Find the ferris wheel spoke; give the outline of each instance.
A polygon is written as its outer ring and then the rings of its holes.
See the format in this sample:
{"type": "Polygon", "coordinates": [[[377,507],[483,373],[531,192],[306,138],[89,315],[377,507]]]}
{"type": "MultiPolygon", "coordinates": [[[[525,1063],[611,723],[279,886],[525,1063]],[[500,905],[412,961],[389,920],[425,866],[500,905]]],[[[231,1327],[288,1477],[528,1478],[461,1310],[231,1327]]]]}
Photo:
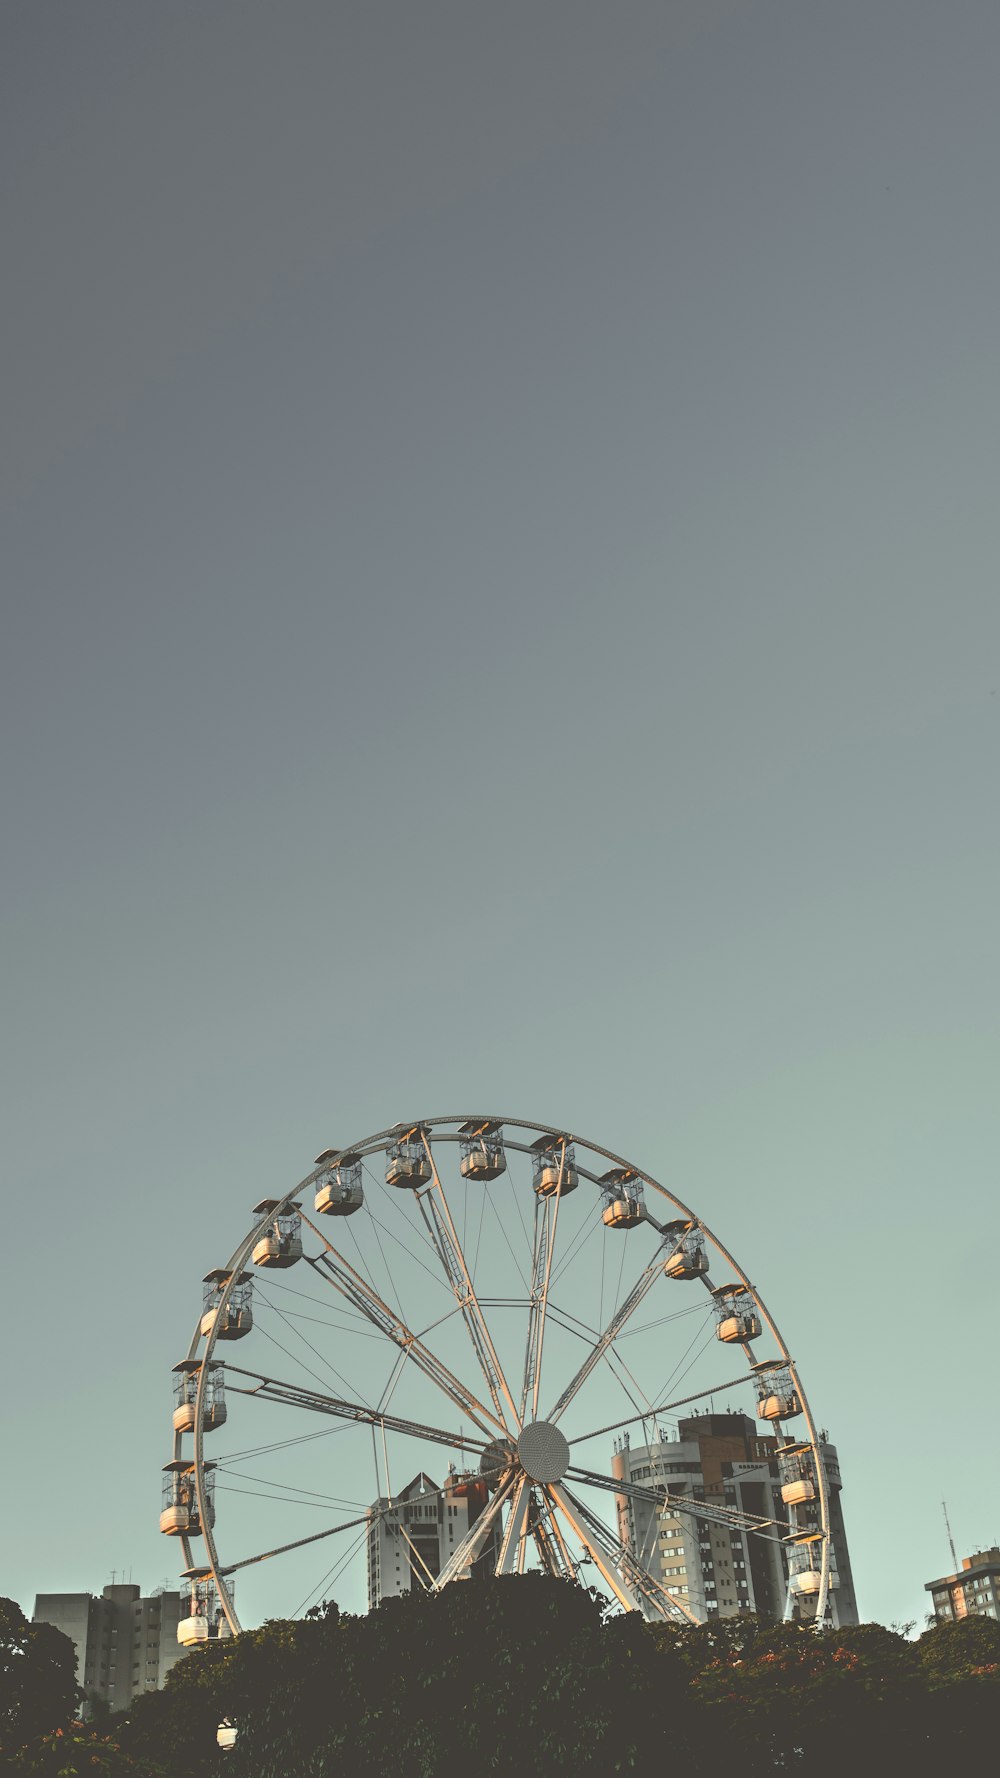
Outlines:
{"type": "Polygon", "coordinates": [[[559,1171],[555,1189],[550,1195],[536,1196],[536,1202],[529,1314],[519,1423],[524,1423],[529,1393],[531,1397],[531,1420],[537,1419],[541,1376],[542,1354],[558,1219],[566,1160],[567,1142],[563,1137],[560,1149],[559,1171]]]}
{"type": "Polygon", "coordinates": [[[638,1381],[622,1358],[616,1346],[612,1344],[603,1355],[603,1360],[622,1392],[636,1410],[645,1417],[652,1418],[656,1412],[638,1381]]]}
{"type": "Polygon", "coordinates": [[[618,1601],[627,1610],[637,1609],[637,1600],[622,1571],[619,1563],[604,1546],[604,1538],[594,1535],[593,1529],[587,1525],[588,1516],[568,1490],[555,1484],[548,1484],[545,1491],[551,1502],[565,1520],[574,1536],[586,1551],[618,1601]]]}
{"type": "Polygon", "coordinates": [[[578,1393],[604,1354],[612,1344],[646,1296],[660,1273],[668,1250],[672,1251],[676,1244],[671,1236],[658,1245],[656,1253],[594,1344],[576,1374],[564,1390],[547,1418],[550,1424],[557,1423],[562,1414],[578,1393]]]}
{"type": "Polygon", "coordinates": [[[481,1453],[484,1447],[483,1441],[471,1439],[456,1433],[335,1398],[228,1364],[226,1372],[256,1379],[256,1388],[243,1390],[239,1385],[232,1386],[234,1391],[261,1400],[273,1401],[398,1433],[455,1448],[481,1453]]]}
{"type": "Polygon", "coordinates": [[[495,1571],[498,1576],[507,1573],[522,1565],[525,1543],[527,1518],[530,1505],[531,1484],[527,1475],[522,1473],[515,1487],[507,1522],[495,1571]]]}
{"type": "Polygon", "coordinates": [[[358,1308],[376,1328],[408,1355],[418,1368],[490,1437],[490,1425],[506,1436],[508,1429],[503,1419],[492,1412],[441,1362],[409,1327],[398,1313],[391,1309],[310,1220],[302,1216],[326,1249],[317,1259],[306,1255],[315,1273],[358,1308]]]}
{"type": "Polygon", "coordinates": [[[404,1523],[399,1522],[399,1532],[409,1549],[413,1566],[413,1572],[425,1591],[430,1591],[434,1580],[434,1576],[418,1547],[416,1543],[410,1536],[404,1523]],[[417,1573],[416,1563],[423,1572],[424,1579],[417,1573]]]}
{"type": "Polygon", "coordinates": [[[533,1497],[533,1513],[530,1528],[544,1568],[556,1578],[576,1579],[576,1567],[569,1550],[553,1503],[545,1486],[539,1486],[533,1497]]]}
{"type": "Polygon", "coordinates": [[[711,1397],[733,1388],[745,1386],[748,1380],[748,1372],[739,1376],[656,1406],[650,1413],[639,1413],[629,1418],[604,1425],[587,1432],[579,1434],[568,1441],[571,1446],[582,1444],[594,1438],[638,1424],[644,1420],[664,1417],[674,1410],[711,1397]]]}
{"type": "Polygon", "coordinates": [[[698,1622],[694,1613],[660,1586],[631,1552],[589,1508],[565,1487],[552,1484],[551,1491],[580,1541],[588,1551],[616,1595],[627,1608],[643,1610],[644,1615],[672,1622],[698,1622]]]}
{"type": "Polygon", "coordinates": [[[781,1533],[785,1523],[717,1502],[707,1502],[690,1495],[670,1492],[665,1483],[652,1487],[596,1472],[589,1471],[573,1466],[566,1472],[576,1486],[587,1486],[660,1508],[666,1507],[672,1512],[730,1527],[736,1527],[775,1542],[785,1542],[781,1533]]]}
{"type": "Polygon", "coordinates": [[[439,1592],[448,1583],[459,1578],[464,1570],[469,1567],[479,1553],[498,1520],[516,1485],[517,1477],[511,1473],[501,1484],[489,1505],[478,1518],[449,1558],[434,1584],[432,1591],[439,1592]]]}
{"type": "Polygon", "coordinates": [[[424,1130],[422,1138],[432,1176],[430,1186],[417,1194],[417,1205],[456,1299],[476,1357],[488,1387],[495,1411],[505,1430],[509,1430],[503,1404],[509,1407],[512,1425],[518,1424],[515,1405],[481,1307],[442,1184],[428,1135],[424,1130]]]}
{"type": "Polygon", "coordinates": [[[227,1577],[262,1562],[325,1539],[347,1530],[367,1524],[370,1515],[366,1513],[360,1517],[345,1522],[232,1563],[219,1566],[216,1571],[218,1575],[227,1577]]]}

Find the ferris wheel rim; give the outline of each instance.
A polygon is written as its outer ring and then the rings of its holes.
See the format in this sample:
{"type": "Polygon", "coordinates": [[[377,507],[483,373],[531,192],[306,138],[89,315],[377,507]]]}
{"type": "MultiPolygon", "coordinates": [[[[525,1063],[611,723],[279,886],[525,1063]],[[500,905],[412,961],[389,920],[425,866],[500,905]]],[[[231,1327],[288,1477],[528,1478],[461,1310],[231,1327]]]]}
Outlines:
{"type": "MultiPolygon", "coordinates": [[[[813,1455],[822,1544],[815,1621],[818,1630],[825,1621],[832,1570],[828,1479],[815,1420],[794,1359],[757,1287],[703,1218],[654,1176],[615,1151],[559,1126],[532,1120],[476,1113],[438,1115],[394,1124],[365,1138],[362,1142],[323,1152],[312,1170],[259,1217],[221,1270],[227,1275],[216,1304],[217,1312],[207,1335],[201,1336],[201,1318],[196,1322],[186,1358],[194,1360],[204,1337],[194,1408],[193,1447],[194,1486],[206,1562],[194,1564],[188,1534],[180,1536],[187,1572],[211,1576],[231,1634],[238,1634],[242,1629],[227,1581],[228,1568],[219,1560],[205,1479],[206,1467],[203,1448],[205,1395],[222,1316],[245,1264],[262,1232],[343,1155],[367,1156],[410,1134],[422,1133],[430,1157],[430,1135],[436,1132],[439,1139],[461,1141],[459,1125],[488,1125],[503,1133],[503,1147],[529,1154],[532,1145],[507,1140],[507,1129],[531,1131],[603,1158],[660,1194],[699,1230],[727,1263],[760,1312],[778,1346],[780,1357],[768,1365],[784,1369],[792,1380],[809,1436],[807,1444],[813,1455]]],[[[577,1160],[576,1171],[599,1187],[601,1179],[577,1160]]],[[[173,1459],[182,1456],[182,1433],[174,1429],[173,1459]]]]}

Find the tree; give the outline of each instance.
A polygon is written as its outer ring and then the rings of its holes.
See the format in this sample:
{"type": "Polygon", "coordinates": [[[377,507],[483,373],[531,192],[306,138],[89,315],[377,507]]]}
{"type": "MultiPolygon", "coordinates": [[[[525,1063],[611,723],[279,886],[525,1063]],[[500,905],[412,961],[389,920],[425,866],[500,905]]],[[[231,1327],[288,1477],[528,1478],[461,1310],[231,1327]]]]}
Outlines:
{"type": "Polygon", "coordinates": [[[685,1677],[682,1665],[661,1658],[637,1615],[610,1619],[598,1597],[566,1581],[532,1574],[449,1587],[438,1597],[415,1593],[388,1601],[366,1617],[342,1618],[334,1607],[304,1623],[275,1623],[197,1652],[173,1669],[163,1693],[140,1699],[118,1731],[123,1745],[138,1756],[159,1758],[181,1778],[338,1778],[351,1769],[378,1778],[466,1778],[470,1771],[524,1774],[528,1778],[563,1770],[599,1778],[684,1749],[685,1677]],[[238,1728],[236,1748],[221,1757],[215,1747],[215,1727],[225,1716],[238,1728]]]}
{"type": "Polygon", "coordinates": [[[73,1642],[55,1627],[44,1623],[30,1624],[14,1601],[0,1597],[0,1749],[9,1753],[31,1739],[68,1724],[81,1696],[75,1677],[76,1657],[73,1642]]]}
{"type": "Polygon", "coordinates": [[[163,1768],[144,1759],[135,1759],[111,1736],[106,1736],[80,1723],[73,1723],[66,1729],[59,1729],[20,1748],[7,1763],[9,1778],[167,1778],[163,1768]]]}
{"type": "Polygon", "coordinates": [[[819,1632],[801,1623],[777,1623],[748,1616],[682,1629],[659,1628],[650,1632],[661,1648],[673,1649],[685,1666],[702,1742],[723,1763],[735,1760],[743,1770],[762,1771],[807,1760],[811,1772],[841,1775],[863,1746],[875,1768],[890,1761],[914,1764],[922,1754],[927,1729],[920,1712],[921,1694],[916,1653],[903,1636],[875,1624],[819,1632]]]}
{"type": "Polygon", "coordinates": [[[951,1748],[951,1756],[973,1766],[981,1759],[990,1765],[996,1757],[996,1726],[1000,1712],[1000,1624],[989,1617],[972,1615],[956,1622],[939,1624],[925,1632],[916,1646],[922,1679],[928,1695],[930,1733],[936,1743],[951,1748]]]}
{"type": "Polygon", "coordinates": [[[636,1614],[611,1614],[597,1594],[535,1572],[390,1599],[366,1617],[342,1617],[333,1605],[300,1622],[276,1621],[196,1650],[172,1670],[163,1692],[145,1695],[113,1727],[119,1752],[137,1763],[120,1769],[139,1778],[162,1766],[166,1778],[341,1778],[349,1771],[376,1778],[467,1778],[470,1772],[541,1778],[560,1771],[589,1778],[676,1765],[690,1778],[712,1778],[731,1767],[748,1778],[772,1778],[776,1769],[801,1768],[816,1778],[841,1778],[854,1766],[905,1770],[910,1778],[936,1778],[958,1742],[968,1752],[991,1729],[1000,1692],[1000,1630],[983,1620],[928,1633],[919,1643],[875,1624],[823,1630],[742,1616],[699,1627],[649,1626],[636,1614]],[[223,1718],[233,1722],[239,1734],[233,1752],[220,1753],[215,1732],[223,1718]]]}

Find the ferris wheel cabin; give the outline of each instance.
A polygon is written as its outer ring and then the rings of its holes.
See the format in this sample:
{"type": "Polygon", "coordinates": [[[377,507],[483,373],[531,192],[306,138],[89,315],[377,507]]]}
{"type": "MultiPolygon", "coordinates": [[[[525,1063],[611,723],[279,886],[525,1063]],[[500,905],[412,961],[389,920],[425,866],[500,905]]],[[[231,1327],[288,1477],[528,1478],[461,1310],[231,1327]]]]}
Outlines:
{"type": "Polygon", "coordinates": [[[320,1214],[348,1216],[360,1209],[364,1201],[361,1155],[353,1153],[327,1150],[316,1158],[316,1166],[327,1164],[328,1171],[316,1183],[314,1210],[320,1214]]]}
{"type": "MultiPolygon", "coordinates": [[[[210,1570],[202,1568],[187,1570],[181,1578],[189,1583],[188,1615],[178,1621],[177,1642],[184,1647],[193,1647],[210,1640],[229,1638],[231,1631],[210,1570]]],[[[229,1590],[231,1597],[233,1589],[230,1581],[229,1590]]]]}
{"type": "Polygon", "coordinates": [[[565,1138],[545,1134],[531,1144],[532,1160],[533,1188],[539,1197],[564,1196],[576,1189],[579,1183],[579,1175],[575,1165],[575,1153],[573,1145],[565,1138]]]}
{"type": "Polygon", "coordinates": [[[386,1184],[403,1189],[416,1189],[429,1182],[432,1176],[432,1168],[426,1139],[422,1128],[414,1127],[405,1132],[387,1151],[386,1184]]]}
{"type": "MultiPolygon", "coordinates": [[[[200,1360],[184,1360],[173,1367],[175,1406],[173,1412],[173,1427],[175,1432],[192,1432],[195,1426],[197,1390],[202,1368],[200,1360]]],[[[227,1416],[224,1388],[224,1373],[221,1366],[213,1362],[209,1366],[204,1402],[202,1425],[205,1433],[216,1429],[225,1423],[227,1416]]]]}
{"type": "Polygon", "coordinates": [[[817,1499],[814,1460],[810,1444],[792,1444],[779,1447],[777,1454],[781,1484],[781,1499],[786,1506],[804,1505],[817,1499]]]}
{"type": "MultiPolygon", "coordinates": [[[[818,1594],[821,1590],[823,1537],[821,1532],[812,1532],[794,1543],[789,1565],[790,1570],[789,1583],[792,1593],[801,1598],[808,1598],[818,1594]]],[[[828,1572],[828,1585],[831,1590],[838,1589],[840,1582],[839,1575],[831,1563],[828,1572]]]]}
{"type": "Polygon", "coordinates": [[[507,1165],[502,1143],[501,1129],[495,1122],[469,1120],[460,1127],[460,1174],[465,1179],[489,1182],[499,1177],[506,1169],[507,1165]]]}
{"type": "Polygon", "coordinates": [[[638,1225],[645,1218],[645,1209],[642,1183],[635,1171],[629,1168],[614,1168],[603,1174],[599,1180],[605,1200],[602,1212],[602,1221],[606,1227],[621,1230],[628,1230],[638,1225]]]}
{"type": "MultiPolygon", "coordinates": [[[[195,1465],[187,1459],[174,1459],[164,1467],[162,1474],[162,1503],[160,1517],[160,1532],[166,1535],[202,1535],[203,1526],[199,1514],[195,1477],[195,1465]]],[[[207,1522],[214,1527],[215,1519],[214,1492],[214,1463],[204,1464],[207,1522]]]]}
{"type": "Polygon", "coordinates": [[[273,1213],[271,1225],[258,1239],[252,1252],[252,1264],[264,1268],[282,1269],[292,1266],[302,1257],[300,1203],[289,1203],[279,1211],[279,1200],[266,1199],[254,1206],[253,1215],[258,1216],[273,1213]]]}
{"type": "Polygon", "coordinates": [[[201,1336],[206,1337],[215,1329],[218,1339],[235,1340],[243,1337],[250,1332],[253,1324],[252,1301],[252,1275],[244,1271],[236,1276],[224,1312],[221,1312],[221,1299],[228,1283],[235,1275],[224,1269],[218,1268],[205,1275],[203,1282],[203,1312],[200,1325],[201,1336]]]}
{"type": "Polygon", "coordinates": [[[801,1414],[802,1406],[787,1366],[779,1361],[773,1361],[755,1367],[758,1394],[757,1405],[757,1418],[771,1422],[783,1421],[801,1414]]]}
{"type": "Polygon", "coordinates": [[[761,1322],[752,1296],[743,1284],[725,1285],[713,1292],[717,1319],[716,1336],[719,1341],[728,1344],[746,1344],[760,1337],[762,1332],[761,1322]]]}
{"type": "Polygon", "coordinates": [[[708,1272],[709,1264],[702,1233],[699,1227],[692,1223],[685,1222],[666,1225],[666,1232],[677,1237],[677,1245],[665,1261],[664,1272],[667,1277],[680,1281],[688,1281],[708,1272]]]}

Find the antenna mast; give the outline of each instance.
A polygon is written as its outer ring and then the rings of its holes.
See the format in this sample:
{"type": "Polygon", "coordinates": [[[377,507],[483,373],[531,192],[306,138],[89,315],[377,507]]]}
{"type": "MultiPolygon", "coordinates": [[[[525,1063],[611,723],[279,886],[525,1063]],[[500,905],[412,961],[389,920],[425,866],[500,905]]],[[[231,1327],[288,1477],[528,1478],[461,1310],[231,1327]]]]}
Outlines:
{"type": "Polygon", "coordinates": [[[953,1572],[958,1573],[958,1563],[956,1551],[949,1520],[946,1502],[942,1500],[942,1506],[949,1542],[950,1549],[953,1565],[953,1572]]]}

